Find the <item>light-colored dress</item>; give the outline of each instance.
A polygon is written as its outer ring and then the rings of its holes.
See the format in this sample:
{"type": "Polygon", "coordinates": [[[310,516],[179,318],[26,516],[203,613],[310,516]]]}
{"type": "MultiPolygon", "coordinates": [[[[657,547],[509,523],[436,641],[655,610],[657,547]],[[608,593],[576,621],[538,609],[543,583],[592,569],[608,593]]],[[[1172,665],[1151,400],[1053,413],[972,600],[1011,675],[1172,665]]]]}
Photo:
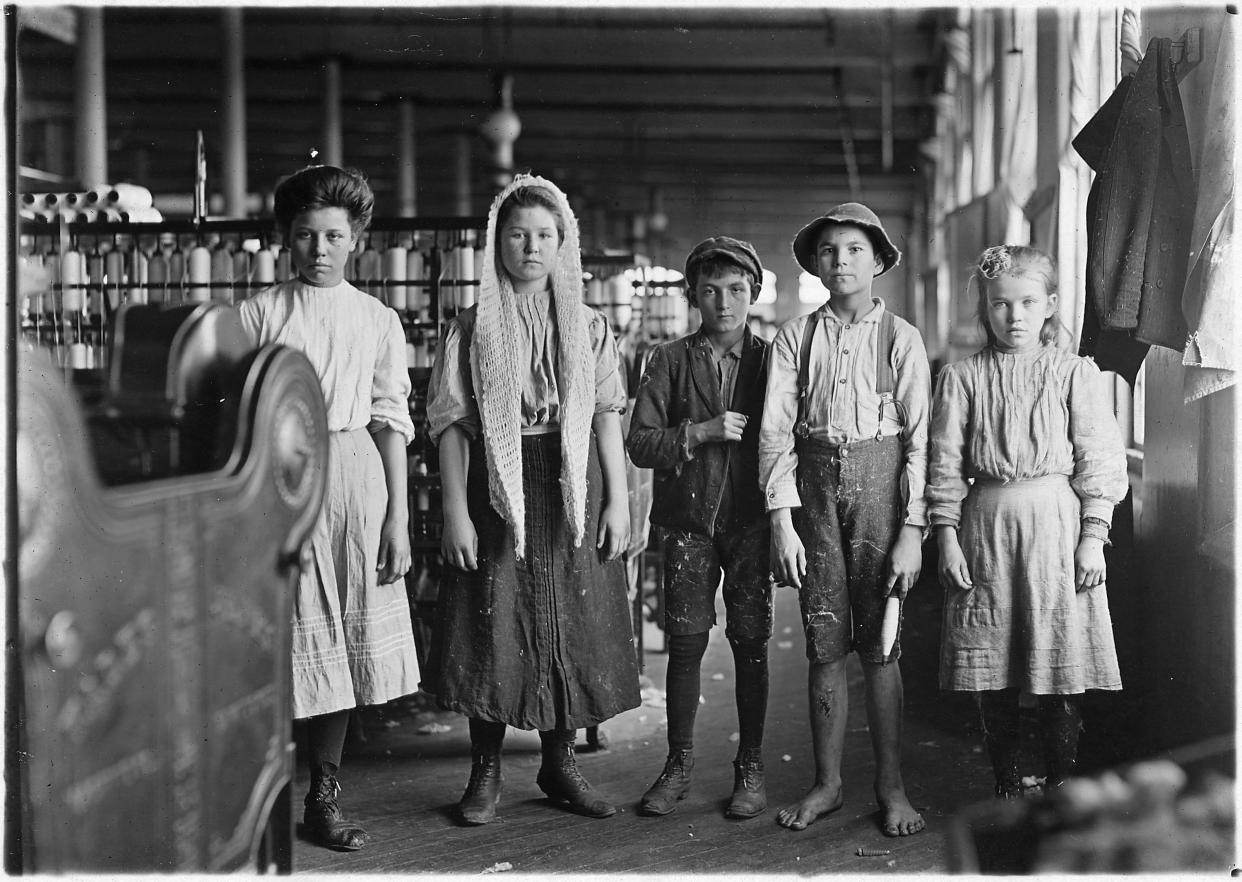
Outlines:
{"type": "Polygon", "coordinates": [[[302,718],[389,700],[418,690],[419,672],[404,580],[377,585],[377,563],[381,529],[388,501],[383,464],[371,433],[387,427],[401,433],[409,444],[415,434],[407,405],[411,389],[406,362],[404,335],[396,312],[344,281],[333,288],[318,288],[294,280],[271,287],[239,305],[242,324],[256,345],[272,342],[305,352],[319,377],[326,404],[329,435],[328,473],[323,508],[310,541],[311,565],[301,573],[294,605],[292,637],[294,718],[302,718]]]}
{"type": "Polygon", "coordinates": [[[1016,687],[1033,694],[1076,694],[1088,689],[1120,690],[1121,683],[1104,585],[1076,592],[1074,559],[1083,517],[1111,523],[1112,510],[1128,490],[1125,453],[1100,372],[1092,362],[1047,345],[1025,353],[1004,353],[991,347],[943,369],[936,395],[932,422],[927,511],[932,525],[955,524],[974,586],[971,590],[946,589],[942,634],[940,684],[944,689],[974,691],[1016,687]]]}

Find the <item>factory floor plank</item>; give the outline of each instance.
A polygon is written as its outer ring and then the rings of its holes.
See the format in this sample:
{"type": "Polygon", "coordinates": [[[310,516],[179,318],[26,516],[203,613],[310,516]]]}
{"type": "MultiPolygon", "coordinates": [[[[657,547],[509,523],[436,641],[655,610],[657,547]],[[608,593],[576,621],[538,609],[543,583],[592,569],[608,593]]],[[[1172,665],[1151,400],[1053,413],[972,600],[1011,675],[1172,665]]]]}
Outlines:
{"type": "MultiPolygon", "coordinates": [[[[730,794],[736,729],[731,655],[721,627],[714,629],[703,665],[703,699],[696,725],[696,761],[693,790],[671,815],[655,819],[636,815],[637,799],[660,771],[665,753],[665,711],[661,706],[665,659],[658,632],[648,626],[644,674],[656,688],[652,702],[618,716],[602,727],[609,747],[599,752],[579,752],[579,766],[595,788],[618,804],[617,816],[595,821],[571,814],[546,801],[534,782],[540,759],[537,733],[509,730],[504,753],[504,788],[497,821],[484,827],[458,827],[452,813],[470,771],[467,721],[410,698],[361,713],[341,771],[341,803],[348,817],[363,823],[372,836],[367,848],[355,853],[335,853],[298,839],[294,852],[294,873],[479,873],[498,866],[518,873],[594,875],[603,874],[720,873],[724,874],[933,873],[950,871],[946,843],[952,815],[988,795],[990,774],[980,750],[969,702],[936,689],[939,591],[925,579],[907,603],[902,667],[906,682],[904,767],[909,796],[928,821],[924,833],[898,840],[883,836],[871,788],[874,769],[857,662],[850,661],[850,706],[844,770],[846,803],[841,810],[797,833],[775,824],[776,810],[800,797],[813,775],[806,705],[806,666],[795,592],[778,588],[765,748],[769,810],[755,819],[739,822],[722,816],[730,794]],[[886,850],[880,857],[859,857],[859,848],[886,850]]],[[[299,815],[306,773],[300,768],[294,801],[299,815]]]]}

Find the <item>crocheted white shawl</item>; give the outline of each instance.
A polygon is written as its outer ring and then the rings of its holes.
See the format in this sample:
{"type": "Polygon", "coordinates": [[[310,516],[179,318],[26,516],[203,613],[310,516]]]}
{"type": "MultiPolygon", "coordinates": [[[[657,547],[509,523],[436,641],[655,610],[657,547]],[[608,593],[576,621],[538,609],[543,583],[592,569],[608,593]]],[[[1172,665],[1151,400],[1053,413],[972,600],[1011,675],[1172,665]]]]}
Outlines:
{"type": "Polygon", "coordinates": [[[513,527],[517,557],[525,558],[525,502],[522,487],[521,417],[522,377],[529,367],[518,363],[517,330],[520,326],[512,283],[496,251],[498,210],[512,192],[526,187],[540,186],[551,192],[559,203],[565,229],[551,281],[553,313],[558,344],[555,363],[559,385],[562,460],[560,482],[564,506],[576,547],[585,533],[586,474],[594,406],[594,361],[583,302],[583,281],[578,223],[562,190],[541,176],[519,175],[495,198],[489,211],[471,358],[472,379],[479,409],[489,480],[491,506],[513,527]]]}

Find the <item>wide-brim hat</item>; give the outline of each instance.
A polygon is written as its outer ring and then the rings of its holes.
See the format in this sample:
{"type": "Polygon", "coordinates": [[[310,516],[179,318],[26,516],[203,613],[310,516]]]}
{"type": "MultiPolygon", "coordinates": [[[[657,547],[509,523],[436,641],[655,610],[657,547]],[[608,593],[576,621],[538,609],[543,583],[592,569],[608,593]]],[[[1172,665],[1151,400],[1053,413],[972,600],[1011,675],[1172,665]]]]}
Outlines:
{"type": "Polygon", "coordinates": [[[830,223],[852,224],[863,228],[868,234],[877,255],[885,267],[875,275],[881,275],[900,263],[901,253],[893,244],[876,214],[865,205],[855,202],[848,202],[830,209],[824,214],[804,226],[794,238],[792,247],[795,258],[799,265],[810,274],[818,276],[818,268],[815,253],[818,237],[823,226],[830,223]]]}
{"type": "Polygon", "coordinates": [[[763,280],[763,269],[756,250],[751,243],[728,236],[717,236],[707,238],[695,246],[686,258],[685,277],[688,286],[698,266],[710,259],[722,258],[751,273],[754,277],[756,286],[761,285],[763,280]]]}

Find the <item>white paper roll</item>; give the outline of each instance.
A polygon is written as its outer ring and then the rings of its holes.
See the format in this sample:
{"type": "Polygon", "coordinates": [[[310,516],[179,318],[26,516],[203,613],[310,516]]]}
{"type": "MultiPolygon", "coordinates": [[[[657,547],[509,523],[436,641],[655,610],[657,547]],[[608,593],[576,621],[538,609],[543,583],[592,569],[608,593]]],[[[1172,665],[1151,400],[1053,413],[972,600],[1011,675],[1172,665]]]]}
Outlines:
{"type": "Polygon", "coordinates": [[[148,209],[153,207],[153,198],[151,193],[147,188],[137,185],[126,183],[119,183],[113,185],[105,197],[105,201],[124,210],[148,209]]]}

